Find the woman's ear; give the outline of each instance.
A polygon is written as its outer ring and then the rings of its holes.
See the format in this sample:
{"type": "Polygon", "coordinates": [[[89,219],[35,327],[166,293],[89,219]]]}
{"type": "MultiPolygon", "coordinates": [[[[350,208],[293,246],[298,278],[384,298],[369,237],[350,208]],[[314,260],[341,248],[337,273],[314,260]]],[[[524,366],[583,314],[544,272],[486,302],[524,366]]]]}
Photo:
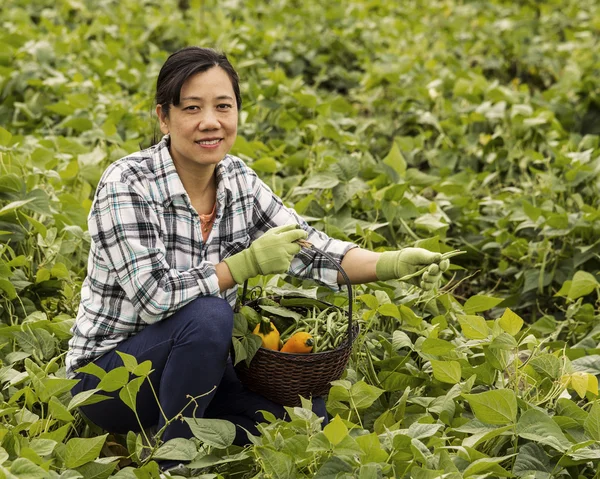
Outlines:
{"type": "Polygon", "coordinates": [[[167,123],[168,118],[164,111],[163,110],[162,105],[158,104],[156,107],[156,113],[158,117],[160,126],[160,129],[163,134],[168,134],[169,132],[168,121],[167,123]]]}

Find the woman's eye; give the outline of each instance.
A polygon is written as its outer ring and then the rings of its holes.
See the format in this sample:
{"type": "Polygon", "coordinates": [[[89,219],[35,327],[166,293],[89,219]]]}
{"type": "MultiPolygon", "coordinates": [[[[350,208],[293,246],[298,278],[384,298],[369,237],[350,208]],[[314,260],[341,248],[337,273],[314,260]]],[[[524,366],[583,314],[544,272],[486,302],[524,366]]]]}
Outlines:
{"type": "Polygon", "coordinates": [[[231,104],[220,104],[216,106],[218,107],[216,108],[224,110],[233,108],[231,104]]]}
{"type": "Polygon", "coordinates": [[[192,106],[185,107],[184,110],[187,111],[194,111],[198,109],[199,109],[199,107],[195,105],[190,105],[192,106]]]}

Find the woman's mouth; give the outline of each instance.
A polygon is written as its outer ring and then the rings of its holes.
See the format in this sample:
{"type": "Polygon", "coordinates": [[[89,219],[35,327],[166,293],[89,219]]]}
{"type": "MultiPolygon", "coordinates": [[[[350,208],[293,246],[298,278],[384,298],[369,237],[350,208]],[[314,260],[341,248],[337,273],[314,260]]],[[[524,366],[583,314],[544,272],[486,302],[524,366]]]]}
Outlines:
{"type": "Polygon", "coordinates": [[[223,138],[218,138],[216,139],[200,140],[195,142],[195,143],[204,148],[214,148],[218,146],[221,142],[223,138]]]}

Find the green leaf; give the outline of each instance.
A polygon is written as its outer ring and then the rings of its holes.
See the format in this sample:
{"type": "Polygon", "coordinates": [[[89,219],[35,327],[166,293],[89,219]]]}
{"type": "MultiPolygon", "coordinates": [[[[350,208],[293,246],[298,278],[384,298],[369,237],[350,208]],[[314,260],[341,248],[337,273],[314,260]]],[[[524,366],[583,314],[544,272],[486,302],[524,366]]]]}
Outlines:
{"type": "Polygon", "coordinates": [[[600,442],[600,402],[595,402],[592,407],[587,417],[584,422],[584,428],[587,434],[593,439],[600,442]]]}
{"type": "Polygon", "coordinates": [[[536,478],[538,477],[546,479],[551,479],[550,475],[553,471],[554,467],[550,462],[550,458],[542,446],[534,442],[529,442],[519,446],[517,458],[516,457],[512,472],[519,477],[526,476],[530,474],[534,474],[536,478]]]}
{"type": "Polygon", "coordinates": [[[92,389],[78,393],[72,398],[67,407],[69,411],[81,406],[97,403],[107,399],[111,399],[111,397],[97,393],[101,390],[96,388],[92,389]]]}
{"type": "Polygon", "coordinates": [[[489,310],[501,303],[504,299],[489,296],[481,295],[471,296],[465,303],[463,307],[464,312],[468,315],[489,310]]]}
{"type": "Polygon", "coordinates": [[[487,324],[484,318],[480,316],[474,315],[462,315],[457,318],[461,327],[462,332],[467,339],[486,339],[490,333],[490,329],[487,324]]]}
{"type": "Polygon", "coordinates": [[[316,189],[331,189],[341,182],[334,173],[328,172],[321,172],[323,173],[318,173],[310,177],[306,180],[302,186],[305,188],[316,189]]]}
{"type": "Polygon", "coordinates": [[[53,452],[58,443],[58,442],[53,440],[47,439],[35,438],[31,440],[29,447],[34,451],[41,457],[49,455],[53,452]]]}
{"type": "Polygon", "coordinates": [[[484,472],[489,471],[493,472],[494,476],[511,477],[511,474],[498,464],[514,456],[515,454],[491,458],[484,458],[478,459],[471,463],[463,472],[463,477],[466,478],[483,473],[484,472]]]}
{"type": "Polygon", "coordinates": [[[392,346],[394,350],[398,350],[404,348],[412,349],[413,345],[411,340],[405,332],[398,330],[394,330],[392,338],[392,346]]]}
{"type": "Polygon", "coordinates": [[[191,461],[197,454],[197,450],[195,444],[188,439],[182,438],[174,438],[161,445],[152,458],[157,459],[170,460],[191,461]]]}
{"type": "Polygon", "coordinates": [[[64,405],[55,397],[51,397],[48,403],[49,409],[50,414],[56,419],[69,422],[74,420],[74,418],[64,405]]]}
{"type": "Polygon", "coordinates": [[[331,420],[331,422],[324,427],[323,432],[332,445],[336,445],[340,443],[348,434],[348,429],[338,414],[331,420]]]}
{"type": "Polygon", "coordinates": [[[400,320],[401,318],[400,312],[398,307],[394,304],[388,303],[389,304],[384,304],[380,305],[377,309],[378,313],[384,316],[388,316],[400,320]]]}
{"type": "Polygon", "coordinates": [[[9,132],[9,131],[2,127],[0,127],[0,146],[9,146],[12,138],[12,133],[9,132]]]}
{"type": "Polygon", "coordinates": [[[118,463],[119,458],[115,458],[112,462],[107,463],[101,462],[90,462],[81,466],[77,468],[77,472],[81,473],[84,479],[107,479],[112,473],[116,467],[118,463]]]}
{"type": "Polygon", "coordinates": [[[500,390],[492,390],[477,394],[463,394],[463,397],[467,400],[477,419],[486,424],[503,425],[515,423],[517,415],[517,399],[513,390],[506,389],[500,390]]]}
{"type": "Polygon", "coordinates": [[[229,421],[218,419],[196,418],[189,418],[184,418],[195,437],[204,443],[209,446],[220,448],[226,448],[232,445],[235,438],[235,425],[229,421]]]}
{"type": "Polygon", "coordinates": [[[502,329],[510,335],[515,336],[521,329],[524,323],[523,319],[521,318],[515,313],[508,308],[504,312],[502,316],[499,320],[499,324],[502,329]]]}
{"type": "Polygon", "coordinates": [[[10,472],[19,478],[36,479],[46,479],[48,476],[48,472],[42,468],[36,465],[28,459],[20,457],[13,461],[10,467],[10,472]]]}
{"type": "Polygon", "coordinates": [[[89,362],[84,366],[78,369],[77,370],[78,373],[83,373],[90,374],[99,378],[99,379],[103,379],[106,375],[107,373],[101,368],[93,362],[89,362]]]}
{"type": "Polygon", "coordinates": [[[555,356],[549,353],[545,353],[537,356],[532,359],[529,363],[534,369],[537,373],[552,379],[557,379],[561,376],[562,372],[562,367],[561,360],[555,356]]]}
{"type": "Polygon", "coordinates": [[[255,161],[253,161],[251,165],[253,170],[260,172],[273,174],[277,172],[279,168],[277,163],[274,158],[267,157],[263,157],[255,161]]]}
{"type": "Polygon", "coordinates": [[[67,442],[64,457],[65,468],[75,468],[94,460],[98,457],[108,435],[109,434],[103,434],[105,435],[89,438],[72,438],[67,442]]]}
{"type": "Polygon", "coordinates": [[[383,159],[383,163],[389,166],[397,173],[400,178],[402,178],[406,175],[407,164],[397,144],[394,142],[388,155],[383,159]]]}
{"type": "Polygon", "coordinates": [[[296,476],[296,472],[294,463],[294,459],[290,456],[282,452],[275,451],[266,447],[258,447],[255,449],[257,455],[263,466],[265,473],[270,477],[274,479],[294,479],[296,476]]]}
{"type": "Polygon", "coordinates": [[[361,380],[351,386],[350,393],[354,406],[358,409],[362,409],[370,407],[373,403],[384,391],[384,390],[368,384],[361,380]]]}
{"type": "Polygon", "coordinates": [[[583,271],[577,271],[574,276],[572,280],[568,295],[568,299],[574,300],[587,295],[594,291],[594,290],[600,286],[598,282],[595,277],[591,274],[587,272],[583,271]]]}
{"type": "Polygon", "coordinates": [[[448,341],[436,338],[426,338],[421,345],[421,352],[427,354],[438,356],[443,356],[456,349],[456,346],[448,341]]]}
{"type": "Polygon", "coordinates": [[[46,403],[52,396],[59,396],[64,393],[71,390],[73,386],[80,381],[73,379],[68,379],[47,377],[42,379],[42,382],[44,386],[44,392],[40,395],[40,399],[46,403]]]}
{"type": "Polygon", "coordinates": [[[125,367],[117,367],[106,374],[101,380],[97,386],[97,388],[107,392],[112,392],[124,387],[128,383],[129,379],[129,373],[125,367]]]}
{"type": "Polygon", "coordinates": [[[129,354],[120,351],[116,351],[118,355],[119,355],[123,362],[124,367],[127,371],[131,373],[135,370],[138,365],[137,359],[133,356],[129,354]]]}
{"type": "Polygon", "coordinates": [[[537,409],[529,409],[522,414],[517,423],[516,432],[519,437],[533,441],[545,445],[547,445],[559,451],[564,452],[570,448],[571,444],[560,428],[545,411],[543,412],[537,409]]]}
{"type": "Polygon", "coordinates": [[[363,452],[361,459],[361,463],[376,462],[386,462],[388,454],[383,448],[378,436],[374,431],[373,433],[357,436],[355,439],[363,452]]]}
{"type": "Polygon", "coordinates": [[[135,412],[136,410],[136,403],[137,395],[141,386],[146,379],[143,377],[139,377],[132,380],[123,387],[119,392],[119,396],[122,401],[135,412]]]}
{"type": "Polygon", "coordinates": [[[452,384],[456,384],[460,382],[461,376],[461,367],[459,361],[447,361],[431,360],[431,366],[432,364],[434,378],[442,382],[452,384]]]}

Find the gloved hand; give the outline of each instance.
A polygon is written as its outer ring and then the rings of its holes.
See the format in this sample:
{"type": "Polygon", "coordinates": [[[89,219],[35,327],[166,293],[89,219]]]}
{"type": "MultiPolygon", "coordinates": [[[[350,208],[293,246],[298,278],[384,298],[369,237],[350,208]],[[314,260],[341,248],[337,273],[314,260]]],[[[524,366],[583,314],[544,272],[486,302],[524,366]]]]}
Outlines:
{"type": "Polygon", "coordinates": [[[382,253],[376,264],[376,274],[378,279],[383,281],[391,279],[398,279],[402,281],[406,281],[419,286],[425,290],[430,290],[434,288],[444,272],[449,268],[449,260],[443,259],[441,254],[432,252],[422,248],[407,248],[396,251],[386,252],[382,253]],[[421,275],[411,276],[424,268],[428,268],[421,275]]]}
{"type": "Polygon", "coordinates": [[[248,279],[263,274],[283,273],[287,271],[294,256],[301,250],[301,246],[294,241],[307,238],[307,232],[301,229],[294,223],[273,228],[257,239],[246,249],[224,260],[228,266],[235,283],[241,284],[248,279]]]}

